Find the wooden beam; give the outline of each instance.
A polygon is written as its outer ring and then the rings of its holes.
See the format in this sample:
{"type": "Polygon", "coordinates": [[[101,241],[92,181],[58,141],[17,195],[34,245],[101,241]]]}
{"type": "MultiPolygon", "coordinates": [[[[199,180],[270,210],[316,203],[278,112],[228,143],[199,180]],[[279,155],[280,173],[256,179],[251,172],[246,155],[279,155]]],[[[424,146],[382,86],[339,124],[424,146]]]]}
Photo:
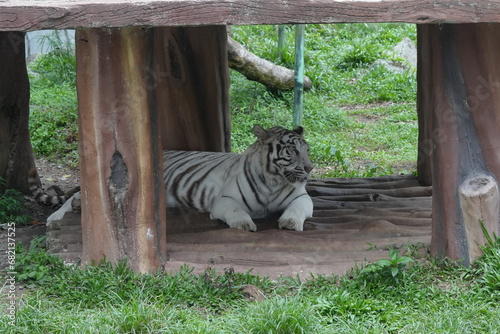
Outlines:
{"type": "Polygon", "coordinates": [[[126,259],[131,268],[138,272],[146,272],[162,267],[166,260],[166,211],[161,142],[159,128],[158,92],[162,86],[154,85],[153,69],[159,60],[152,56],[153,43],[156,33],[162,34],[154,29],[129,28],[113,29],[99,29],[81,29],[76,33],[77,85],[79,104],[80,159],[83,244],[82,262],[98,261],[104,257],[114,263],[126,259]]]}
{"type": "Polygon", "coordinates": [[[117,27],[136,26],[140,27],[163,26],[234,25],[275,24],[332,23],[377,22],[441,23],[500,22],[500,2],[493,0],[418,0],[361,0],[357,1],[333,0],[169,0],[143,1],[121,0],[52,0],[46,1],[8,0],[0,3],[0,30],[11,30],[26,31],[46,29],[117,27]]]}

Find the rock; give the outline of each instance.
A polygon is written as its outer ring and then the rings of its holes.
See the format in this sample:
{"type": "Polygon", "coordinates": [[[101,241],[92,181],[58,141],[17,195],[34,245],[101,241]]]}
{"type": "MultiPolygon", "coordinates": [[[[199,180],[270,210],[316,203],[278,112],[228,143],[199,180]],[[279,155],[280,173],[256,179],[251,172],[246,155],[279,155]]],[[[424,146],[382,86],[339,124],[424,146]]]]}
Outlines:
{"type": "Polygon", "coordinates": [[[246,299],[250,301],[261,301],[265,299],[265,295],[264,295],[263,291],[254,285],[249,284],[243,286],[239,289],[243,294],[246,299]]]}
{"type": "Polygon", "coordinates": [[[405,37],[402,41],[398,43],[388,55],[389,58],[397,59],[401,59],[403,61],[398,61],[383,59],[378,59],[372,64],[371,68],[382,66],[391,72],[400,74],[408,70],[415,70],[417,66],[417,50],[416,46],[409,38],[405,37]]]}
{"type": "Polygon", "coordinates": [[[417,67],[417,50],[416,46],[409,38],[405,37],[402,41],[397,44],[393,49],[393,57],[402,59],[410,65],[410,67],[415,68],[417,67]]]}
{"type": "Polygon", "coordinates": [[[383,59],[378,59],[372,64],[371,68],[381,66],[385,67],[388,70],[394,73],[398,73],[399,74],[405,72],[407,69],[399,62],[391,61],[383,59]]]}

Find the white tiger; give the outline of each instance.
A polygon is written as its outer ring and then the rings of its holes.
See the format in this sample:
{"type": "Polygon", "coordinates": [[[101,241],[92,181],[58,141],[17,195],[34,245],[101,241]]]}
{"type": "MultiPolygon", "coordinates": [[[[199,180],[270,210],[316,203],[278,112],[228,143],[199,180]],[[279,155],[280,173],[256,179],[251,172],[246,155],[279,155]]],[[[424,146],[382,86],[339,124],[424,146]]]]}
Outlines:
{"type": "Polygon", "coordinates": [[[258,138],[243,154],[187,151],[163,151],[164,177],[168,207],[185,206],[192,207],[204,212],[210,212],[211,219],[219,219],[227,223],[230,227],[250,231],[256,231],[256,226],[251,218],[263,218],[272,213],[283,212],[279,219],[279,228],[303,231],[304,220],[313,215],[313,202],[304,188],[313,167],[309,157],[309,146],[302,136],[303,128],[299,127],[291,131],[280,127],[274,127],[266,131],[260,125],[254,125],[253,132],[258,138]]]}
{"type": "MultiPolygon", "coordinates": [[[[210,212],[211,219],[219,219],[227,223],[230,227],[250,231],[256,231],[256,226],[251,218],[262,218],[274,213],[283,212],[278,221],[280,228],[302,231],[305,219],[312,216],[314,204],[304,188],[313,167],[309,157],[309,146],[303,138],[303,128],[299,127],[291,131],[277,126],[266,130],[256,124],[252,130],[258,139],[243,154],[212,152],[180,151],[163,151],[164,169],[164,177],[168,207],[188,206],[203,212],[210,212]]],[[[32,193],[37,200],[52,205],[64,203],[70,195],[51,196],[45,193],[36,183],[37,175],[36,169],[31,169],[28,179],[32,193]]]]}

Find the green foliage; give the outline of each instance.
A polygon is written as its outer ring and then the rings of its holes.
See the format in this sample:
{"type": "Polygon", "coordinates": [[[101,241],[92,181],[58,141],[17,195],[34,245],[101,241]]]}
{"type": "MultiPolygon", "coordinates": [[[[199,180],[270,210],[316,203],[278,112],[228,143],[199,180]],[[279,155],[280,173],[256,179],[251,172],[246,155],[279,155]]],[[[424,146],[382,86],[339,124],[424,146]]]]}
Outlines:
{"type": "MultiPolygon", "coordinates": [[[[312,159],[317,167],[330,167],[324,170],[317,168],[314,177],[330,176],[377,176],[400,172],[413,172],[406,167],[413,166],[417,155],[416,139],[418,134],[415,109],[416,89],[416,77],[414,72],[393,73],[380,66],[372,66],[373,61],[380,58],[398,62],[391,54],[390,50],[405,37],[416,39],[415,25],[406,24],[339,24],[335,25],[307,25],[306,30],[306,74],[313,80],[313,89],[305,93],[304,125],[306,129],[306,139],[310,142],[312,159]],[[374,118],[374,122],[359,122],[360,117],[374,118]],[[360,104],[367,108],[359,109],[360,104]]],[[[31,105],[30,130],[35,154],[54,160],[64,161],[73,166],[77,165],[77,142],[78,138],[76,93],[74,75],[74,52],[73,47],[62,42],[61,35],[55,34],[44,41],[55,50],[31,63],[31,105]]],[[[251,130],[256,122],[267,128],[278,125],[292,127],[293,92],[270,92],[262,85],[248,80],[235,71],[231,71],[232,148],[236,152],[243,152],[254,140],[251,130]]],[[[286,45],[282,58],[278,57],[277,42],[277,28],[273,26],[233,27],[233,37],[257,55],[292,69],[294,61],[294,26],[286,26],[286,45]]]]}
{"type": "Polygon", "coordinates": [[[370,298],[361,294],[344,290],[338,290],[331,293],[322,295],[316,301],[315,308],[320,315],[326,318],[328,323],[333,323],[347,317],[356,317],[362,319],[381,317],[386,310],[391,308],[387,302],[370,298]]]}
{"type": "MultiPolygon", "coordinates": [[[[48,295],[58,298],[66,304],[77,304],[84,308],[92,308],[98,306],[120,305],[133,302],[135,299],[148,300],[155,303],[181,305],[188,307],[200,307],[214,312],[221,311],[230,303],[242,299],[243,295],[239,288],[247,284],[253,284],[265,289],[270,285],[269,279],[252,276],[249,272],[244,274],[236,273],[230,269],[225,270],[221,275],[208,267],[202,275],[192,275],[192,268],[182,266],[179,272],[171,275],[160,271],[154,274],[144,275],[134,273],[124,261],[113,265],[104,259],[96,265],[54,273],[50,285],[43,285],[38,288],[48,295]]],[[[38,251],[39,256],[44,258],[44,251],[38,251]]]]}
{"type": "Polygon", "coordinates": [[[33,279],[26,281],[36,283],[38,288],[20,298],[14,329],[8,323],[8,319],[0,314],[0,331],[10,333],[48,333],[53,332],[78,333],[326,333],[498,333],[500,326],[500,308],[498,302],[498,285],[493,284],[494,273],[499,271],[498,241],[492,240],[484,249],[485,255],[469,269],[447,259],[421,258],[417,261],[391,250],[388,259],[357,268],[342,276],[318,275],[304,281],[297,277],[282,277],[274,281],[247,273],[236,273],[230,268],[219,274],[209,267],[203,274],[194,274],[190,268],[184,267],[177,273],[168,274],[163,272],[141,274],[133,273],[124,261],[114,266],[104,260],[94,266],[80,267],[65,267],[59,262],[52,262],[41,246],[41,240],[35,241],[29,256],[19,249],[22,259],[32,259],[16,269],[28,272],[45,272],[37,266],[46,265],[49,271],[39,280],[33,279]],[[257,302],[245,300],[240,288],[251,283],[263,292],[265,299],[257,302]],[[44,276],[52,276],[50,280],[43,281],[44,276]]]}
{"type": "Polygon", "coordinates": [[[53,88],[39,91],[32,95],[32,103],[39,103],[45,106],[40,108],[36,105],[31,106],[29,125],[32,146],[34,151],[37,156],[44,156],[57,161],[63,161],[74,168],[78,163],[78,157],[77,153],[78,145],[78,126],[76,106],[76,96],[67,93],[71,91],[63,89],[60,85],[53,88]]]}
{"type": "Polygon", "coordinates": [[[319,326],[320,321],[310,304],[299,295],[293,297],[281,296],[265,300],[259,303],[249,305],[245,312],[238,313],[229,318],[228,325],[232,333],[266,334],[269,333],[283,334],[306,333],[316,333],[319,326]]]}
{"type": "Polygon", "coordinates": [[[361,270],[359,274],[369,274],[374,281],[383,281],[381,282],[393,281],[397,282],[399,280],[404,278],[405,274],[405,268],[408,263],[414,262],[410,257],[404,256],[399,256],[399,250],[395,249],[391,249],[389,253],[389,259],[381,259],[374,263],[368,265],[361,270]]]}
{"type": "Polygon", "coordinates": [[[33,150],[37,156],[45,156],[52,160],[61,161],[73,167],[78,165],[78,130],[76,84],[76,70],[75,51],[73,45],[64,41],[61,37],[62,33],[56,31],[51,35],[43,37],[43,43],[45,48],[53,50],[39,57],[29,65],[31,90],[30,95],[30,111],[29,128],[33,150]]]}
{"type": "MultiPolygon", "coordinates": [[[[28,223],[31,219],[27,214],[20,214],[25,211],[25,209],[22,194],[18,191],[14,189],[5,189],[5,191],[0,194],[0,224],[4,224],[12,222],[16,225],[20,225],[28,223]]],[[[5,186],[5,181],[0,177],[0,185],[1,187],[5,186]]]]}
{"type": "Polygon", "coordinates": [[[478,289],[483,292],[488,293],[493,297],[500,301],[500,238],[494,234],[495,235],[490,235],[486,229],[483,222],[480,221],[482,229],[488,243],[480,249],[483,251],[483,256],[473,264],[474,276],[475,281],[479,284],[478,289]]]}
{"type": "MultiPolygon", "coordinates": [[[[417,155],[416,139],[418,135],[417,119],[415,110],[416,90],[416,76],[414,71],[393,73],[381,66],[371,66],[374,60],[381,58],[397,62],[390,53],[391,49],[405,37],[416,39],[415,25],[395,24],[339,24],[335,25],[306,25],[306,56],[305,61],[306,73],[312,80],[314,88],[305,93],[303,124],[306,130],[306,138],[311,145],[311,158],[317,167],[329,167],[313,177],[358,176],[375,176],[391,174],[395,172],[413,172],[406,167],[413,166],[417,155]]],[[[232,142],[234,151],[241,152],[255,140],[250,131],[255,123],[268,127],[277,125],[292,127],[293,92],[268,92],[263,85],[249,81],[237,72],[231,71],[232,142]]],[[[263,26],[233,27],[233,37],[259,56],[289,68],[293,68],[293,27],[287,27],[287,39],[284,62],[277,57],[277,27],[263,26]]]]}
{"type": "Polygon", "coordinates": [[[41,41],[42,47],[45,51],[50,50],[49,52],[38,57],[30,65],[31,71],[35,73],[36,78],[48,86],[69,85],[75,87],[76,83],[76,62],[74,45],[70,42],[65,40],[62,36],[63,32],[59,31],[53,31],[51,35],[42,36],[41,41]]]}
{"type": "Polygon", "coordinates": [[[28,249],[25,249],[21,243],[16,243],[16,262],[15,266],[16,278],[18,282],[23,282],[32,286],[35,284],[44,284],[52,282],[55,274],[65,270],[64,265],[60,258],[48,254],[43,250],[46,238],[47,237],[43,236],[32,240],[28,249]]]}

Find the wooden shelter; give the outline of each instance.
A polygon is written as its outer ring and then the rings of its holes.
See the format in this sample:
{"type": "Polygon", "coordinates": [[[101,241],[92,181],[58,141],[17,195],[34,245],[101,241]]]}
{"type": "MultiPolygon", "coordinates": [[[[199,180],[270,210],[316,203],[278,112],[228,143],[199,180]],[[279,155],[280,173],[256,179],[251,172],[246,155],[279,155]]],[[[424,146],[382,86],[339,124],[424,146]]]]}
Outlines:
{"type": "MultiPolygon", "coordinates": [[[[104,256],[112,262],[127,257],[130,265],[137,271],[150,271],[166,262],[166,223],[161,151],[167,148],[223,151],[230,149],[230,135],[226,33],[226,25],[312,23],[406,22],[418,24],[418,110],[420,127],[418,168],[421,184],[434,186],[432,249],[434,253],[469,262],[479,254],[478,246],[484,242],[479,222],[481,220],[489,231],[499,234],[500,217],[498,181],[500,177],[500,68],[497,58],[500,53],[500,3],[496,1],[404,0],[162,0],[143,1],[123,0],[64,0],[40,1],[0,0],[0,69],[17,68],[25,55],[20,51],[22,31],[76,28],[77,80],[79,110],[81,185],[82,193],[83,261],[98,260],[104,256]]],[[[13,92],[11,83],[20,86],[19,91],[26,91],[27,80],[19,81],[18,72],[3,70],[0,87],[0,129],[4,132],[6,115],[5,96],[14,97],[26,105],[26,94],[13,92]]],[[[13,140],[11,136],[0,143],[0,153],[13,140]]]]}

